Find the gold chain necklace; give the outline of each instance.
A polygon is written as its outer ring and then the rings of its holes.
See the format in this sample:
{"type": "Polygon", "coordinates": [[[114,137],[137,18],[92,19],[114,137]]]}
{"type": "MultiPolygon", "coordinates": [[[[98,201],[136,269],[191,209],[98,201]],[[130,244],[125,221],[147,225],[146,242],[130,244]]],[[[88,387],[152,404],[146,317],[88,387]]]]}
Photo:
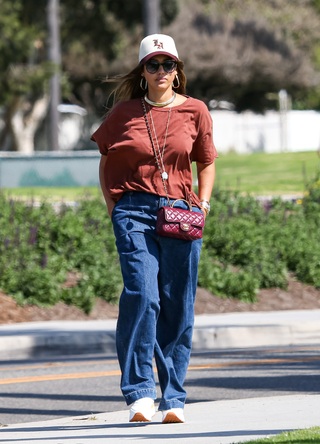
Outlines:
{"type": "Polygon", "coordinates": [[[149,134],[154,153],[156,161],[162,180],[166,193],[167,193],[166,185],[164,180],[168,180],[168,175],[166,171],[164,166],[163,159],[164,152],[167,136],[171,113],[172,108],[170,106],[167,124],[165,134],[165,138],[162,153],[161,152],[157,137],[150,107],[149,106],[150,119],[151,119],[154,132],[157,144],[158,154],[154,143],[148,118],[147,113],[146,107],[143,99],[141,98],[142,107],[143,107],[146,124],[149,134]],[[160,163],[159,161],[160,158],[160,163]]]}
{"type": "Polygon", "coordinates": [[[145,94],[144,99],[149,105],[157,107],[162,107],[166,106],[170,104],[175,100],[176,96],[176,92],[173,92],[173,96],[167,101],[166,102],[162,102],[158,103],[151,100],[147,97],[147,94],[145,94]]]}
{"type": "Polygon", "coordinates": [[[150,117],[154,133],[157,146],[160,160],[161,164],[161,175],[164,180],[168,180],[168,174],[165,170],[165,167],[163,161],[164,152],[166,143],[168,130],[171,114],[172,107],[169,107],[169,112],[167,124],[165,132],[163,148],[162,149],[162,154],[161,152],[159,144],[157,137],[154,123],[150,107],[149,109],[150,117]]]}

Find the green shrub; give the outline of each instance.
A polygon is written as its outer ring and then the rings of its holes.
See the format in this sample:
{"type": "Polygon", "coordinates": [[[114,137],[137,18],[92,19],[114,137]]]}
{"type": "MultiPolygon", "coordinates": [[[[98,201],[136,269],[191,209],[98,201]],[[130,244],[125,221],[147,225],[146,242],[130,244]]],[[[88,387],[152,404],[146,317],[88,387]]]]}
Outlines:
{"type": "MultiPolygon", "coordinates": [[[[111,220],[107,215],[106,207],[101,198],[83,198],[75,208],[62,206],[59,212],[55,211],[52,205],[44,201],[39,207],[7,199],[0,194],[0,287],[19,301],[48,306],[60,300],[78,307],[89,313],[97,296],[113,303],[117,303],[122,286],[122,280],[111,220]],[[68,271],[75,271],[79,277],[77,284],[71,288],[63,287],[68,271]]],[[[274,287],[287,288],[288,272],[294,273],[299,280],[320,289],[320,205],[315,194],[309,193],[301,203],[283,202],[279,199],[262,204],[252,197],[226,191],[215,191],[211,203],[212,210],[207,218],[203,241],[203,248],[199,266],[199,285],[222,297],[231,297],[251,302],[255,300],[258,289],[274,287]]],[[[309,189],[320,189],[311,184],[309,189]]],[[[317,184],[320,179],[316,178],[313,183],[317,184]]]]}
{"type": "Polygon", "coordinates": [[[209,252],[204,249],[201,254],[201,257],[199,265],[198,282],[200,286],[210,291],[217,296],[237,298],[243,301],[250,302],[254,302],[256,299],[256,295],[258,291],[258,280],[254,278],[251,274],[244,272],[233,272],[230,268],[226,268],[219,264],[215,263],[209,252]]]}
{"type": "Polygon", "coordinates": [[[320,168],[315,174],[313,178],[306,185],[306,189],[305,196],[303,199],[303,203],[307,210],[308,211],[312,213],[312,209],[316,209],[316,206],[312,204],[320,204],[320,168]]]}
{"type": "Polygon", "coordinates": [[[96,296],[114,303],[118,302],[121,286],[121,275],[110,221],[106,216],[106,209],[101,200],[82,200],[76,210],[65,206],[56,214],[52,206],[44,201],[39,208],[20,202],[6,199],[0,194],[0,287],[7,293],[12,295],[21,303],[25,302],[46,306],[50,306],[61,300],[77,306],[87,312],[91,311],[96,296]],[[72,288],[63,288],[62,284],[66,281],[67,272],[73,270],[78,271],[81,278],[77,285],[72,288]]]}

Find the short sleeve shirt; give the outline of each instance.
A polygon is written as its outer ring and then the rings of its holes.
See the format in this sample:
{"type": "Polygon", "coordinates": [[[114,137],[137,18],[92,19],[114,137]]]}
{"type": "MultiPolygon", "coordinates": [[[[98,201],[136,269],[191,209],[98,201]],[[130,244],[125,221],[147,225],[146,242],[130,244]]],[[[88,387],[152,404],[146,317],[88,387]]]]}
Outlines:
{"type": "MultiPolygon", "coordinates": [[[[166,195],[146,124],[141,99],[137,98],[118,103],[90,139],[97,143],[101,154],[107,156],[104,173],[106,187],[110,197],[116,201],[120,199],[123,193],[127,191],[138,191],[156,194],[162,196],[166,195]]],[[[173,199],[183,198],[189,200],[198,205],[199,201],[192,189],[193,182],[191,161],[207,164],[213,163],[217,155],[212,136],[212,119],[205,103],[187,96],[184,103],[172,108],[169,122],[169,108],[152,107],[146,104],[148,118],[155,146],[158,154],[158,144],[168,178],[166,182],[169,197],[173,199]],[[167,136],[165,142],[166,128],[167,136]]]]}

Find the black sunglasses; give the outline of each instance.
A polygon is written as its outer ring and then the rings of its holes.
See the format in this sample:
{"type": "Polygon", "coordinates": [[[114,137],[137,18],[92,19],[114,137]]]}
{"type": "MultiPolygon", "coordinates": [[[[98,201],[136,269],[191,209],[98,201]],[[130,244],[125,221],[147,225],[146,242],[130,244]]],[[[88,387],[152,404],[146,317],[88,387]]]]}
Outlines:
{"type": "Polygon", "coordinates": [[[177,64],[176,61],[172,60],[167,60],[162,63],[160,63],[156,60],[148,60],[145,65],[146,67],[147,72],[151,74],[155,74],[159,69],[161,65],[166,73],[171,73],[177,68],[177,64]]]}

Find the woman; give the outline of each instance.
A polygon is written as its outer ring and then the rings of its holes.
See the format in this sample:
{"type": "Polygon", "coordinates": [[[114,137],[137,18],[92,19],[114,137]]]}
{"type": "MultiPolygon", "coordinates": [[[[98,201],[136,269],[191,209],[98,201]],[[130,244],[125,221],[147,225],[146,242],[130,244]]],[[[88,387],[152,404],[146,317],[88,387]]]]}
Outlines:
{"type": "MultiPolygon", "coordinates": [[[[123,78],[115,93],[116,104],[92,138],[98,145],[101,153],[100,174],[101,187],[113,224],[124,283],[124,288],[120,298],[117,328],[117,352],[122,373],[121,386],[127,405],[131,405],[129,421],[150,421],[155,413],[154,401],[157,397],[152,358],[155,357],[162,396],[158,409],[163,413],[162,423],[184,422],[184,407],[186,396],[183,386],[190,357],[194,316],[194,302],[197,284],[197,272],[202,240],[189,241],[160,236],[155,232],[157,211],[162,206],[168,206],[165,187],[172,204],[175,199],[184,199],[193,204],[193,211],[208,213],[215,172],[214,160],[217,155],[212,139],[212,119],[205,105],[201,102],[185,95],[186,80],[174,41],[170,36],[156,34],[148,36],[141,41],[138,66],[123,78]],[[192,176],[191,161],[195,161],[197,166],[199,189],[199,197],[192,191],[192,176]],[[157,155],[157,160],[151,141],[151,136],[157,155]]],[[[178,201],[175,207],[189,209],[185,201],[178,201]]]]}

